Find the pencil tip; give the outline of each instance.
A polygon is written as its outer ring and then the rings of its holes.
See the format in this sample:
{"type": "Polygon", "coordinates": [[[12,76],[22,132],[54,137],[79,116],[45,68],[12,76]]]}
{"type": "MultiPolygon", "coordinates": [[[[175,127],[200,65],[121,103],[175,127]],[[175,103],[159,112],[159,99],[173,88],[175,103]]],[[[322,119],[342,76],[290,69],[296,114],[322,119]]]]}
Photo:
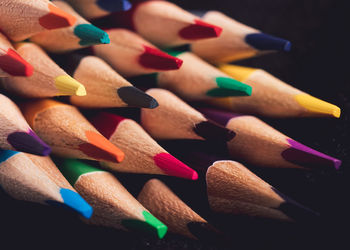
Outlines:
{"type": "Polygon", "coordinates": [[[240,96],[250,96],[252,92],[252,87],[246,84],[240,82],[232,78],[226,77],[216,77],[215,80],[217,84],[218,88],[212,89],[207,92],[208,97],[209,96],[216,97],[221,97],[240,96]]]}
{"type": "Polygon", "coordinates": [[[338,159],[332,157],[319,152],[306,146],[291,139],[287,139],[288,143],[290,144],[290,148],[287,149],[282,152],[282,157],[286,160],[293,163],[303,165],[314,168],[318,166],[334,167],[337,171],[338,170],[342,162],[338,159]]]}
{"type": "Polygon", "coordinates": [[[76,211],[84,217],[88,219],[92,216],[93,210],[93,208],[77,193],[69,189],[61,188],[60,193],[65,205],[76,211]]]}
{"type": "Polygon", "coordinates": [[[85,134],[87,138],[89,143],[86,143],[79,145],[79,149],[88,156],[95,159],[99,160],[103,160],[111,162],[118,162],[116,163],[123,161],[124,157],[124,153],[117,147],[114,145],[104,137],[101,135],[93,131],[86,131],[85,134]]]}
{"type": "Polygon", "coordinates": [[[311,209],[300,204],[295,201],[282,193],[278,190],[273,187],[271,187],[272,191],[273,191],[285,201],[280,205],[278,209],[285,213],[288,217],[290,217],[295,220],[303,219],[307,218],[318,217],[320,214],[316,212],[311,209]]]}
{"type": "Polygon", "coordinates": [[[71,95],[84,96],[86,95],[86,91],[84,86],[80,83],[68,75],[62,75],[55,78],[55,85],[59,92],[57,95],[71,95]]]}
{"type": "Polygon", "coordinates": [[[46,156],[50,154],[51,152],[51,148],[46,144],[31,130],[28,131],[30,132],[15,132],[8,135],[7,139],[8,141],[15,150],[18,151],[29,153],[37,155],[46,156]]]}
{"type": "Polygon", "coordinates": [[[252,33],[254,34],[249,34],[245,37],[245,41],[250,45],[256,49],[261,50],[268,50],[285,51],[287,52],[291,50],[291,44],[292,43],[287,40],[273,36],[267,34],[261,33],[252,33]]]}
{"type": "Polygon", "coordinates": [[[179,32],[179,34],[182,38],[190,40],[204,39],[207,38],[219,37],[222,31],[222,28],[208,23],[198,19],[193,20],[195,23],[183,28],[179,32]]]}
{"type": "Polygon", "coordinates": [[[157,107],[158,105],[157,101],[152,97],[148,95],[142,91],[132,86],[128,86],[126,87],[122,87],[117,90],[117,92],[120,98],[129,106],[133,107],[148,108],[152,109],[157,107]]]}
{"type": "Polygon", "coordinates": [[[143,211],[143,216],[145,220],[145,221],[138,220],[132,219],[123,220],[122,222],[123,226],[124,226],[130,230],[145,232],[156,236],[160,239],[164,237],[167,232],[167,226],[160,221],[150,213],[147,211],[143,211]]]}
{"type": "Polygon", "coordinates": [[[121,0],[117,1],[113,0],[98,0],[97,3],[100,7],[109,12],[125,11],[129,10],[132,6],[132,4],[127,0],[121,0]]]}
{"type": "Polygon", "coordinates": [[[193,129],[196,134],[207,140],[218,141],[224,141],[224,142],[232,140],[236,134],[235,133],[235,132],[215,123],[211,121],[203,121],[203,122],[196,124],[196,125],[193,129]]]}
{"type": "Polygon", "coordinates": [[[144,49],[145,49],[144,53],[140,56],[139,61],[140,64],[145,67],[157,70],[175,70],[180,68],[183,62],[182,60],[176,57],[170,55],[156,48],[154,48],[144,45],[144,49]]]}
{"type": "Polygon", "coordinates": [[[168,175],[194,180],[198,179],[198,175],[196,171],[195,171],[173,156],[168,153],[159,153],[153,157],[155,164],[168,175]]]}
{"type": "Polygon", "coordinates": [[[39,18],[39,22],[41,26],[47,29],[54,29],[66,27],[71,26],[75,23],[77,19],[73,16],[65,12],[57,7],[51,3],[49,3],[48,6],[50,13],[39,18]]]}
{"type": "Polygon", "coordinates": [[[81,39],[78,43],[83,46],[87,46],[101,44],[109,44],[110,40],[108,34],[104,31],[91,24],[78,24],[74,29],[74,34],[81,39]]]}
{"type": "Polygon", "coordinates": [[[25,76],[27,77],[32,75],[33,73],[33,68],[31,64],[30,64],[26,61],[14,50],[10,48],[9,48],[7,52],[3,55],[0,55],[0,69],[13,76],[25,76]]]}
{"type": "Polygon", "coordinates": [[[329,115],[334,117],[339,118],[341,114],[341,112],[340,108],[335,105],[332,104],[319,99],[307,94],[299,94],[294,96],[295,100],[303,107],[309,111],[324,115],[329,115]]]}

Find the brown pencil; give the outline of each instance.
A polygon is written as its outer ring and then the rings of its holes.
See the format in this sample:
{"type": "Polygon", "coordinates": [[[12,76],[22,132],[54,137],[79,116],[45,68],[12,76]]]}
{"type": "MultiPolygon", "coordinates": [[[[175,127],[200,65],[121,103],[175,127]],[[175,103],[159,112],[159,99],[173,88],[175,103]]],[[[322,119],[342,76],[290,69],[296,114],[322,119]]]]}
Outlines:
{"type": "Polygon", "coordinates": [[[124,29],[114,29],[106,30],[109,36],[111,43],[107,45],[97,45],[92,47],[95,55],[102,58],[112,66],[116,71],[124,76],[131,76],[151,73],[169,70],[174,70],[180,68],[182,64],[182,60],[167,54],[163,52],[134,32],[124,29]]]}
{"type": "Polygon", "coordinates": [[[18,43],[15,47],[20,55],[26,60],[33,65],[34,69],[33,75],[29,77],[12,77],[12,76],[2,79],[2,86],[9,91],[21,96],[34,98],[50,97],[64,95],[77,95],[81,96],[86,95],[86,91],[83,85],[71,77],[65,72],[38,46],[32,43],[18,43]]]}
{"type": "Polygon", "coordinates": [[[52,52],[56,53],[60,53],[82,48],[85,47],[98,44],[108,44],[110,41],[107,33],[102,30],[91,24],[83,18],[70,7],[68,3],[60,0],[54,0],[51,2],[58,7],[76,18],[77,20],[73,26],[68,27],[59,29],[43,31],[31,37],[30,40],[35,43],[36,43],[46,50],[52,52]]]}
{"type": "Polygon", "coordinates": [[[76,22],[76,18],[63,11],[47,0],[2,0],[0,3],[0,26],[3,32],[13,41],[22,41],[39,32],[49,29],[55,29],[70,26],[76,22]]]}
{"type": "Polygon", "coordinates": [[[251,172],[240,163],[233,161],[216,161],[208,169],[206,176],[208,197],[210,208],[214,211],[219,213],[230,214],[244,215],[290,221],[314,216],[318,214],[297,203],[283,194],[251,172]]]}
{"type": "Polygon", "coordinates": [[[156,99],[157,99],[159,106],[150,112],[146,109],[141,109],[141,124],[152,137],[156,139],[194,139],[203,140],[226,141],[231,140],[235,134],[231,131],[223,127],[208,120],[200,113],[184,102],[179,98],[167,90],[159,89],[150,89],[145,92],[156,99]]]}
{"type": "Polygon", "coordinates": [[[44,99],[25,103],[21,106],[23,113],[28,122],[32,127],[45,142],[51,145],[53,153],[68,158],[75,158],[95,160],[103,160],[115,162],[119,162],[123,160],[124,156],[123,152],[111,143],[96,130],[82,115],[75,107],[52,100],[48,99],[44,99]]]}
{"type": "Polygon", "coordinates": [[[157,179],[150,179],[143,187],[137,198],[137,200],[153,214],[167,225],[170,232],[183,235],[190,238],[205,240],[208,240],[208,237],[218,236],[218,231],[213,227],[204,219],[194,211],[187,205],[163,183],[157,179]]]}

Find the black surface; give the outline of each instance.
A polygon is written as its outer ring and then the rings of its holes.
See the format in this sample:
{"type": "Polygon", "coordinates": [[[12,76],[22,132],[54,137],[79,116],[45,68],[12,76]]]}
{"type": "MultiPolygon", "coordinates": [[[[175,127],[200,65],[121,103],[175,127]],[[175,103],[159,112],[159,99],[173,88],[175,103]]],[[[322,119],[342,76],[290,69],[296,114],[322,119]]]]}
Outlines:
{"type": "MultiPolygon", "coordinates": [[[[220,10],[242,22],[274,35],[288,39],[293,43],[292,52],[273,54],[240,62],[240,64],[263,68],[283,80],[313,95],[339,105],[342,109],[341,119],[262,119],[294,139],[344,161],[340,171],[305,172],[294,170],[249,168],[288,196],[320,213],[320,219],[311,223],[291,225],[268,221],[239,218],[214,218],[208,211],[205,199],[205,190],[203,179],[194,182],[167,177],[162,178],[194,209],[229,234],[230,242],[225,245],[195,241],[169,234],[162,240],[155,240],[148,237],[100,227],[89,226],[80,221],[78,217],[67,211],[12,200],[4,195],[0,195],[0,220],[2,231],[0,249],[10,249],[2,246],[11,243],[13,249],[23,248],[48,249],[54,246],[63,249],[77,248],[82,249],[238,249],[244,248],[261,249],[321,249],[325,248],[334,249],[348,248],[349,194],[349,120],[350,102],[348,51],[349,41],[347,37],[349,20],[348,8],[345,1],[323,0],[264,0],[204,1],[204,0],[173,1],[186,8],[197,9],[202,8],[220,10]]],[[[132,184],[131,189],[135,194],[147,176],[118,175],[123,182],[132,184]]]]}

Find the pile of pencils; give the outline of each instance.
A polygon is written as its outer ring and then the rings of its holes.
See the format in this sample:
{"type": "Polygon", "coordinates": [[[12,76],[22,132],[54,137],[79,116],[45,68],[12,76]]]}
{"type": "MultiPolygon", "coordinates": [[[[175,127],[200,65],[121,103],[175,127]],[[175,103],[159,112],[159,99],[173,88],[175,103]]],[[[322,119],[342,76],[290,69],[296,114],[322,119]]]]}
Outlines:
{"type": "Polygon", "coordinates": [[[219,238],[224,234],[188,206],[163,182],[153,176],[164,175],[195,181],[200,178],[205,179],[207,190],[202,190],[206,195],[210,210],[214,214],[247,216],[294,222],[317,216],[318,214],[284,195],[252,172],[238,161],[256,166],[275,168],[294,168],[316,171],[323,169],[339,169],[341,161],[310,148],[281,133],[253,115],[278,118],[291,117],[340,117],[340,108],[303,92],[280,80],[263,70],[239,66],[227,63],[276,51],[289,51],[292,45],[289,41],[263,33],[216,11],[186,11],[170,2],[157,0],[142,1],[114,0],[0,0],[0,187],[9,195],[16,199],[50,205],[67,207],[79,213],[87,223],[150,234],[162,239],[169,232],[197,239],[213,236],[219,238]],[[111,172],[146,174],[151,176],[135,199],[111,172]],[[168,153],[171,149],[179,159],[168,153]]]}

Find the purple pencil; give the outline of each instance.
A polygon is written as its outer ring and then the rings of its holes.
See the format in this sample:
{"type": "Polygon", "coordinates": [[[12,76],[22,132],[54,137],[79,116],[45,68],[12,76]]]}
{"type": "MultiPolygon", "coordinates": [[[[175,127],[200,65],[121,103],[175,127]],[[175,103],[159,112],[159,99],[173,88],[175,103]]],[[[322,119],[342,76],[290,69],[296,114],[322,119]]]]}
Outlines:
{"type": "Polygon", "coordinates": [[[259,119],[253,116],[242,115],[210,109],[199,109],[207,118],[215,121],[236,133],[234,138],[227,142],[227,146],[230,154],[236,158],[255,165],[270,167],[293,168],[309,168],[332,167],[339,170],[341,161],[310,148],[296,141],[281,133],[259,119]]]}

